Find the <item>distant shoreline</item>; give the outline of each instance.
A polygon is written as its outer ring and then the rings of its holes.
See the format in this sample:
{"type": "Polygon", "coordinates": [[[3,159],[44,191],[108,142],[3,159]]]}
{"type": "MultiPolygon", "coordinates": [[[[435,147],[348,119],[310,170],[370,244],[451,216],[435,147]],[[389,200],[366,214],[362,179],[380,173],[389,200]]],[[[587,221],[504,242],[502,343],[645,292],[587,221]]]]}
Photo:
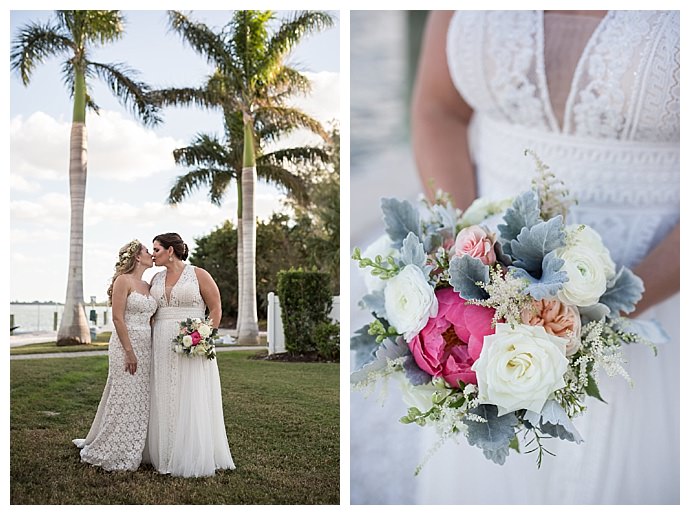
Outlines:
{"type": "MultiPolygon", "coordinates": [[[[25,301],[11,301],[9,305],[43,305],[60,306],[64,306],[64,303],[60,302],[46,301],[33,301],[29,302],[25,301]]],[[[94,303],[94,306],[99,307],[108,307],[108,304],[104,302],[94,303]]],[[[86,302],[83,304],[87,307],[91,307],[91,304],[86,302]]]]}

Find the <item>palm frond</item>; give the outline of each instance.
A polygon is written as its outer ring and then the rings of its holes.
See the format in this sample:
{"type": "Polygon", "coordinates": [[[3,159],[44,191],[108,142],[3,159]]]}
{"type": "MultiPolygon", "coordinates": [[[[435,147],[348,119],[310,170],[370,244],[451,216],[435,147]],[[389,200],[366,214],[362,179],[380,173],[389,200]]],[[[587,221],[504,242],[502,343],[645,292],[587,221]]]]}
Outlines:
{"type": "Polygon", "coordinates": [[[213,176],[220,171],[213,168],[197,168],[177,177],[172,187],[166,200],[167,204],[174,205],[180,203],[187,197],[202,186],[212,184],[213,176]]]}
{"type": "Polygon", "coordinates": [[[113,93],[124,105],[141,118],[145,125],[155,125],[162,120],[158,113],[160,108],[155,102],[153,97],[150,93],[150,87],[144,83],[134,79],[135,72],[124,65],[119,63],[111,64],[88,62],[88,67],[100,78],[105,81],[113,93]]]}
{"type": "Polygon", "coordinates": [[[168,88],[153,90],[150,94],[153,102],[157,105],[161,107],[175,106],[188,107],[192,106],[207,109],[215,107],[219,105],[218,99],[205,88],[168,88]]]}
{"type": "Polygon", "coordinates": [[[175,149],[173,154],[176,164],[187,167],[215,165],[222,166],[228,163],[226,150],[224,146],[216,137],[205,134],[198,134],[190,145],[186,147],[175,149]]]}
{"type": "Polygon", "coordinates": [[[296,108],[265,105],[256,110],[257,130],[257,135],[263,140],[275,141],[279,137],[283,136],[297,129],[305,129],[321,137],[325,141],[329,141],[329,135],[320,122],[296,108]]]}
{"type": "Polygon", "coordinates": [[[24,85],[28,85],[32,74],[36,67],[48,58],[74,49],[73,43],[58,25],[47,23],[42,25],[38,23],[33,23],[22,28],[12,42],[10,56],[11,69],[18,72],[24,85]]]}
{"type": "Polygon", "coordinates": [[[206,25],[199,22],[195,22],[179,11],[168,11],[170,29],[180,35],[183,40],[195,51],[205,58],[209,63],[222,68],[227,66],[231,61],[222,41],[217,34],[206,25]]]}
{"type": "Polygon", "coordinates": [[[297,200],[300,204],[306,204],[309,199],[307,185],[303,178],[280,165],[278,161],[268,159],[264,156],[257,158],[257,176],[267,182],[283,189],[297,200]]]}
{"type": "Polygon", "coordinates": [[[333,26],[334,22],[333,17],[329,14],[323,11],[302,11],[296,13],[292,18],[282,22],[280,27],[276,33],[271,39],[268,44],[264,62],[262,64],[262,69],[267,70],[275,67],[278,63],[282,61],[286,53],[293,49],[305,36],[329,27],[333,26]]]}

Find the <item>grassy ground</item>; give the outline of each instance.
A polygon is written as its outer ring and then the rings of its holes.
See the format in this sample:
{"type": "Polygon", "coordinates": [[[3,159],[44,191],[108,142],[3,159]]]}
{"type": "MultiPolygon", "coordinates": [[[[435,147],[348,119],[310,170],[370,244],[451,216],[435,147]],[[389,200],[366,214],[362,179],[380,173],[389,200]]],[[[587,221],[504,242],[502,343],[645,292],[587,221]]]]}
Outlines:
{"type": "Polygon", "coordinates": [[[78,450],[70,441],[87,434],[101,396],[107,373],[107,356],[71,358],[11,361],[10,502],[14,504],[339,504],[339,370],[337,364],[269,362],[249,359],[253,352],[234,351],[218,354],[226,427],[230,446],[237,469],[233,471],[222,471],[209,478],[187,479],[159,475],[148,465],[135,472],[107,472],[80,462],[78,450]]]}

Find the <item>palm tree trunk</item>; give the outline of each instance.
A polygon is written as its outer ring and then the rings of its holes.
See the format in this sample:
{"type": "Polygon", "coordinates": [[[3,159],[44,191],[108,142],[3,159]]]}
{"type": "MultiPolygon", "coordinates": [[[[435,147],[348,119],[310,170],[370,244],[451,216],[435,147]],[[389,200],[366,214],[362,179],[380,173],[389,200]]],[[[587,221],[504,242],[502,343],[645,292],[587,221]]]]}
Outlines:
{"type": "Polygon", "coordinates": [[[70,166],[69,173],[71,210],[70,227],[70,251],[67,288],[65,306],[57,336],[57,345],[84,344],[91,343],[90,333],[85,311],[83,292],[83,229],[85,194],[87,170],[87,134],[85,122],[85,84],[83,71],[77,70],[75,80],[74,109],[70,140],[70,166]]]}
{"type": "Polygon", "coordinates": [[[242,272],[242,289],[240,301],[242,305],[242,317],[239,324],[240,328],[238,335],[239,344],[259,344],[256,292],[256,268],[255,264],[256,242],[256,224],[254,218],[254,186],[256,182],[256,168],[253,137],[253,123],[250,115],[245,114],[244,125],[244,145],[243,166],[241,182],[242,192],[242,237],[243,241],[242,272]]]}
{"type": "Polygon", "coordinates": [[[237,182],[237,186],[238,190],[237,195],[238,199],[237,224],[237,269],[238,291],[238,300],[237,304],[238,308],[236,326],[236,335],[240,332],[243,310],[242,296],[243,288],[242,282],[243,260],[242,216],[242,196],[241,177],[237,182]]]}

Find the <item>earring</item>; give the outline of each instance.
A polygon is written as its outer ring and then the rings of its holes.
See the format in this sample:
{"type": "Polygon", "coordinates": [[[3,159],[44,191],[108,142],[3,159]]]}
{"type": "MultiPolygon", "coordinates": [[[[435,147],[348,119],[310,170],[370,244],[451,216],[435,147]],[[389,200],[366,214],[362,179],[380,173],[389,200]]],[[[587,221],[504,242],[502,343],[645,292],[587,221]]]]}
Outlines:
{"type": "Polygon", "coordinates": [[[169,256],[169,262],[172,262],[173,260],[172,256],[169,256]]]}

